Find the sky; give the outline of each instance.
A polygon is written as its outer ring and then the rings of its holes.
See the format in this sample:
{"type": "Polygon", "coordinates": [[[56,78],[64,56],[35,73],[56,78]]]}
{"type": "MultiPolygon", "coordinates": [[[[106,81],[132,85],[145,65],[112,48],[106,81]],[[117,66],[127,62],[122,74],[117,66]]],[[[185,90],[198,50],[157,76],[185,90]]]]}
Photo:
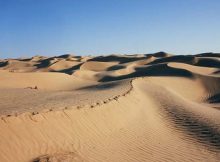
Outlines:
{"type": "Polygon", "coordinates": [[[220,0],[0,0],[0,58],[25,57],[36,55],[43,55],[50,56],[66,54],[85,55],[127,54],[142,53],[151,53],[161,51],[177,54],[193,54],[205,52],[220,52],[220,0]]]}

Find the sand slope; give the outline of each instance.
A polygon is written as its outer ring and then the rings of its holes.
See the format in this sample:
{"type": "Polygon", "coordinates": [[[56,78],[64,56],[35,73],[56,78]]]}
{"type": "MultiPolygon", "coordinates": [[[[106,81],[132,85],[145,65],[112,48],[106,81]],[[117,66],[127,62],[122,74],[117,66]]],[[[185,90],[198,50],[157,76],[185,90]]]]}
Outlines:
{"type": "Polygon", "coordinates": [[[0,112],[1,116],[0,125],[0,161],[9,162],[47,161],[90,162],[109,162],[172,161],[219,161],[220,155],[220,54],[208,53],[185,56],[172,55],[162,52],[144,55],[116,55],[92,57],[85,57],[65,55],[47,58],[42,56],[22,59],[8,59],[0,61],[0,112]]]}

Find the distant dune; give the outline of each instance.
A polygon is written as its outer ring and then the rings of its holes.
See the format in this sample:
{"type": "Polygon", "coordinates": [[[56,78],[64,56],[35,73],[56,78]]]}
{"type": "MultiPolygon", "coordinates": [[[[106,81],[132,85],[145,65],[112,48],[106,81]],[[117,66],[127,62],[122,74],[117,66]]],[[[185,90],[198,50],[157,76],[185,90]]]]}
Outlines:
{"type": "Polygon", "coordinates": [[[183,162],[218,162],[220,158],[220,53],[206,53],[194,55],[174,55],[162,52],[152,54],[130,55],[86,56],[61,55],[53,57],[35,56],[31,58],[8,59],[0,60],[0,162],[6,162],[159,162],[172,161],[183,162]]]}

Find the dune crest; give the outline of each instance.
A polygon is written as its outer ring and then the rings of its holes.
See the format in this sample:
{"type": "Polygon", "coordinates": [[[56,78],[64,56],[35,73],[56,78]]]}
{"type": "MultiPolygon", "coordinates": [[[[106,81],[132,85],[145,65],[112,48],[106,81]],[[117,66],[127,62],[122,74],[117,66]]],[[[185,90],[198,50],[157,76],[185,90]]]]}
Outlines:
{"type": "Polygon", "coordinates": [[[193,55],[173,55],[162,52],[153,54],[131,55],[115,55],[91,57],[87,56],[74,56],[69,54],[52,57],[35,56],[31,58],[19,59],[10,59],[0,60],[0,116],[0,127],[1,131],[0,138],[0,161],[9,162],[17,161],[48,162],[64,161],[73,162],[109,162],[116,161],[120,162],[159,161],[219,161],[220,155],[220,54],[208,53],[193,55]]]}

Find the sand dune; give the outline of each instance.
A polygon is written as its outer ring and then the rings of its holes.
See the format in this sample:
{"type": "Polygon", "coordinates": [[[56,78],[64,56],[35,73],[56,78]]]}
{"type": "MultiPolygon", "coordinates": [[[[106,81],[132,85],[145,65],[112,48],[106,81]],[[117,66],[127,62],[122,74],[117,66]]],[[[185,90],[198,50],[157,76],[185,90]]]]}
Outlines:
{"type": "Polygon", "coordinates": [[[9,162],[56,162],[60,161],[73,162],[116,162],[187,161],[219,161],[220,155],[220,54],[212,53],[206,53],[194,55],[175,55],[159,52],[154,54],[130,55],[115,55],[91,57],[87,56],[75,56],[67,54],[53,57],[35,56],[31,58],[10,59],[0,60],[0,113],[1,117],[0,124],[0,161],[9,162]]]}

